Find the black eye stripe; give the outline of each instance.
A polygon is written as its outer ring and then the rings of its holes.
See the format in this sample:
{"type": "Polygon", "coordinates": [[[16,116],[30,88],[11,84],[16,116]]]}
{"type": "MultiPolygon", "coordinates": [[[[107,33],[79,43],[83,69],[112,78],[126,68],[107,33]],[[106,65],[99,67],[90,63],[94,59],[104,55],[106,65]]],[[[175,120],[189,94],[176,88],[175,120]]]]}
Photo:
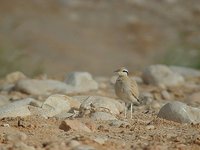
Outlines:
{"type": "Polygon", "coordinates": [[[128,71],[127,70],[123,70],[122,72],[126,72],[128,75],[128,71]]]}

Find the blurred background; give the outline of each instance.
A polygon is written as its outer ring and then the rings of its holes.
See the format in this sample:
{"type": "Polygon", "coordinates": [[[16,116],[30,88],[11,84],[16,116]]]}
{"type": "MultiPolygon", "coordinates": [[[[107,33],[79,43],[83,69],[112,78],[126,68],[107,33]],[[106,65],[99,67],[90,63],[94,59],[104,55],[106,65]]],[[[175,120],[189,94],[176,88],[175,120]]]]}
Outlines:
{"type": "Polygon", "coordinates": [[[141,70],[146,66],[151,64],[160,63],[171,65],[179,65],[197,68],[200,68],[200,0],[47,0],[1,0],[0,7],[0,75],[1,77],[10,72],[18,70],[23,72],[27,75],[32,76],[43,73],[54,76],[64,75],[69,71],[88,71],[95,75],[112,75],[114,70],[119,67],[124,66],[128,67],[131,71],[137,70],[141,70]]]}

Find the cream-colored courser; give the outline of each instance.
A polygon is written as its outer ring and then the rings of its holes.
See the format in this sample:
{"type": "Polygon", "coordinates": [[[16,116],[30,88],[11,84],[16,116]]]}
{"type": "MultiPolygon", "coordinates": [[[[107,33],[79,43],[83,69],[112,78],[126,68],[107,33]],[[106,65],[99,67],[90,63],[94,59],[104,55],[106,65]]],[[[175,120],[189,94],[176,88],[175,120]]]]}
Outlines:
{"type": "MultiPolygon", "coordinates": [[[[130,78],[129,78],[128,74],[128,70],[124,67],[121,68],[115,71],[118,75],[118,77],[115,84],[115,92],[117,96],[127,104],[131,103],[131,119],[132,117],[132,105],[138,105],[140,104],[139,99],[139,92],[138,87],[136,81],[130,78]]],[[[126,116],[126,105],[125,107],[125,118],[126,116]]]]}

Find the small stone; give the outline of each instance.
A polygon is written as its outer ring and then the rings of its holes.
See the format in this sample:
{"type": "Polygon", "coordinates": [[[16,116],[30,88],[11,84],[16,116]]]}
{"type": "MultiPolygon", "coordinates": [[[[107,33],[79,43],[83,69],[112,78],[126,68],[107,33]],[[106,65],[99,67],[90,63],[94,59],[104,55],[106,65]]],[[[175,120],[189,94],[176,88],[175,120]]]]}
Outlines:
{"type": "Polygon", "coordinates": [[[81,143],[75,140],[71,140],[68,144],[69,147],[73,148],[78,146],[82,144],[81,143]]]}
{"type": "Polygon", "coordinates": [[[109,113],[103,112],[96,112],[91,115],[91,119],[101,121],[99,120],[104,121],[113,120],[117,120],[117,118],[109,113]]]}
{"type": "Polygon", "coordinates": [[[21,132],[16,132],[18,133],[9,133],[5,135],[5,139],[8,141],[14,142],[25,141],[27,139],[27,135],[25,133],[21,132]]]}
{"type": "Polygon", "coordinates": [[[171,98],[171,96],[168,91],[164,90],[161,92],[162,97],[166,100],[170,100],[171,98]]]}
{"type": "Polygon", "coordinates": [[[161,108],[161,106],[158,102],[154,101],[151,103],[151,107],[154,109],[156,109],[156,110],[161,108]]]}
{"type": "Polygon", "coordinates": [[[108,141],[108,137],[103,136],[105,137],[102,136],[98,136],[100,137],[96,137],[92,139],[99,144],[102,144],[100,145],[105,144],[106,141],[108,141]]]}
{"type": "Polygon", "coordinates": [[[97,150],[93,147],[88,145],[81,145],[79,146],[74,148],[73,150],[97,150]]]}
{"type": "Polygon", "coordinates": [[[130,123],[129,123],[125,121],[116,120],[112,120],[110,124],[108,125],[116,127],[120,127],[124,126],[125,127],[130,126],[130,123]]]}
{"type": "Polygon", "coordinates": [[[147,130],[151,130],[155,129],[155,126],[153,125],[147,125],[146,128],[147,130]]]}
{"type": "Polygon", "coordinates": [[[173,121],[181,123],[199,123],[200,121],[200,109],[188,106],[185,104],[181,102],[175,101],[168,103],[163,106],[160,110],[158,114],[158,117],[173,121]]]}
{"type": "Polygon", "coordinates": [[[52,95],[48,97],[45,101],[42,106],[42,109],[49,111],[49,114],[46,116],[51,117],[52,117],[64,111],[67,112],[69,111],[71,107],[70,108],[70,104],[68,100],[69,98],[68,96],[57,94],[53,95],[52,95]]]}
{"type": "Polygon", "coordinates": [[[1,126],[6,127],[10,127],[10,125],[8,124],[4,124],[1,126]]]}
{"type": "Polygon", "coordinates": [[[65,131],[68,131],[72,129],[72,130],[76,131],[91,132],[91,130],[83,123],[77,120],[64,120],[66,121],[62,121],[62,123],[61,123],[59,128],[65,131]]]}
{"type": "Polygon", "coordinates": [[[180,74],[172,72],[169,68],[170,67],[168,67],[164,65],[154,65],[147,67],[143,72],[143,78],[145,82],[149,84],[160,85],[162,84],[166,86],[176,86],[182,84],[184,81],[184,79],[180,74]]]}
{"type": "Polygon", "coordinates": [[[97,90],[98,88],[98,83],[93,79],[91,74],[87,72],[72,72],[70,73],[66,76],[65,83],[75,88],[76,90],[80,92],[84,92],[92,90],[97,90]]]}

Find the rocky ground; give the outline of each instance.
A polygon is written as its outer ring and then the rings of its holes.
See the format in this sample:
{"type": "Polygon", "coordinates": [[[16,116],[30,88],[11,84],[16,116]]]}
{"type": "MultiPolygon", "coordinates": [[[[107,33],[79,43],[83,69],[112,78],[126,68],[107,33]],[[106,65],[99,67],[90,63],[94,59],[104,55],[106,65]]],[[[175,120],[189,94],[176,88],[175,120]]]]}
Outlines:
{"type": "Polygon", "coordinates": [[[0,149],[5,150],[7,149],[12,150],[58,150],[63,149],[76,150],[111,149],[112,150],[121,149],[200,149],[200,124],[200,113],[199,102],[200,92],[200,71],[189,68],[178,67],[176,66],[155,65],[147,67],[143,72],[136,72],[130,76],[138,82],[140,93],[141,105],[134,107],[133,119],[130,119],[130,112],[127,118],[124,118],[124,103],[115,96],[113,86],[117,76],[109,77],[102,77],[92,76],[86,72],[74,72],[70,73],[63,79],[51,79],[44,75],[38,76],[33,79],[29,78],[20,72],[16,72],[9,74],[1,80],[0,107],[0,149]]]}

